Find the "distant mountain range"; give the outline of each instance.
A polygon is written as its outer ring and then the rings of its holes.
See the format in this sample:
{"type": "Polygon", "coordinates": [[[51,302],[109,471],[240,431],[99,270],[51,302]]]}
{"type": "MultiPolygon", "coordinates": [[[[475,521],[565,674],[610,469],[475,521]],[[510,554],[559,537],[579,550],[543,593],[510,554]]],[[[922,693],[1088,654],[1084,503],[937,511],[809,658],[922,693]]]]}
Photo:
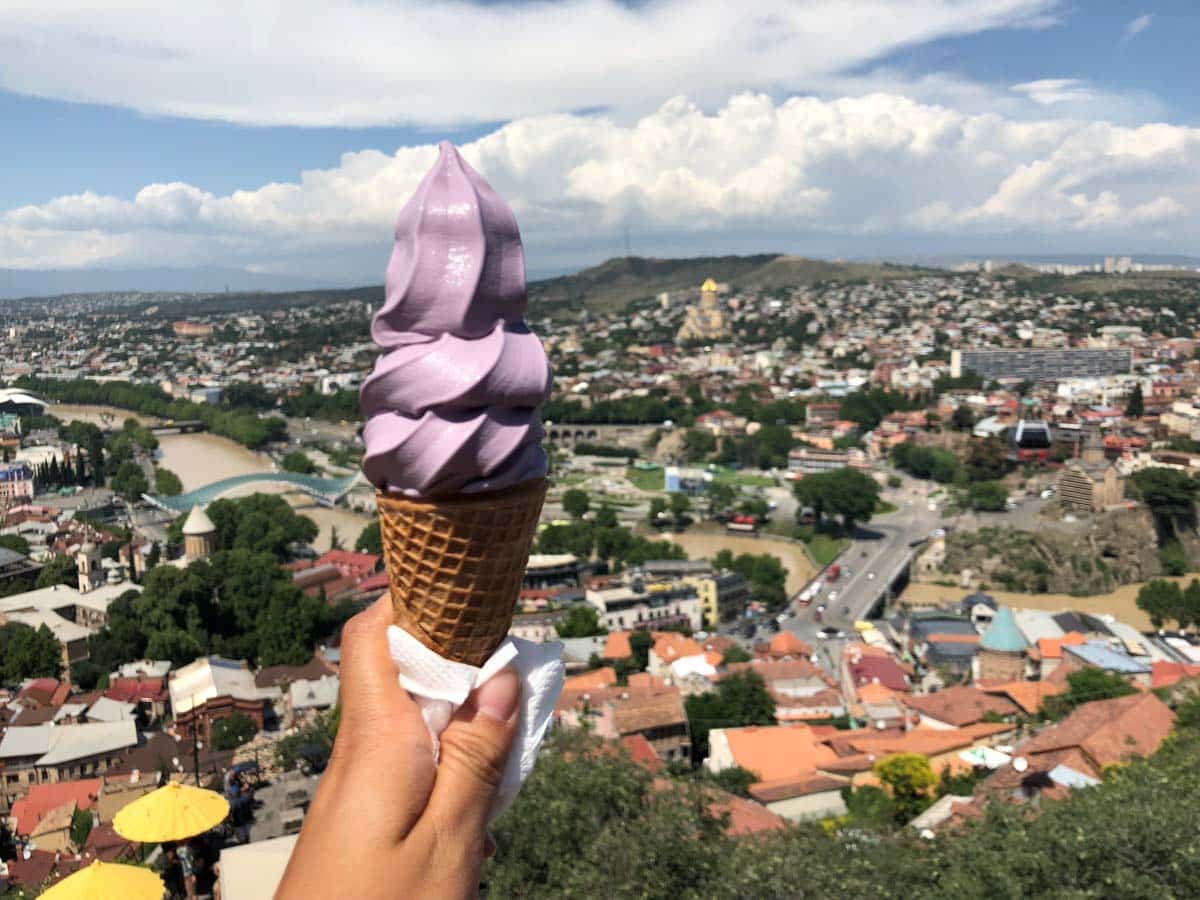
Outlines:
{"type": "MultiPolygon", "coordinates": [[[[988,258],[980,255],[906,257],[890,262],[860,261],[831,261],[776,254],[682,258],[618,257],[577,272],[529,282],[532,315],[553,314],[579,305],[598,310],[617,310],[630,301],[666,292],[697,288],[707,277],[749,288],[765,289],[832,280],[887,280],[988,258]]],[[[109,269],[36,271],[0,269],[0,299],[53,296],[72,293],[151,292],[208,294],[207,298],[183,298],[171,304],[174,314],[211,313],[310,305],[354,296],[375,303],[382,295],[382,286],[358,287],[316,284],[311,278],[254,273],[220,266],[187,268],[109,269]]],[[[999,264],[1032,265],[1055,262],[1078,265],[1103,262],[1104,256],[1087,254],[1030,255],[1007,254],[989,257],[999,264]]],[[[1144,254],[1132,256],[1137,262],[1193,268],[1200,267],[1198,257],[1144,254]]]]}
{"type": "Polygon", "coordinates": [[[213,293],[228,291],[282,291],[316,286],[312,279],[280,275],[255,273],[240,269],[219,267],[190,267],[184,268],[42,270],[0,269],[0,299],[52,296],[77,293],[150,292],[213,293]]]}

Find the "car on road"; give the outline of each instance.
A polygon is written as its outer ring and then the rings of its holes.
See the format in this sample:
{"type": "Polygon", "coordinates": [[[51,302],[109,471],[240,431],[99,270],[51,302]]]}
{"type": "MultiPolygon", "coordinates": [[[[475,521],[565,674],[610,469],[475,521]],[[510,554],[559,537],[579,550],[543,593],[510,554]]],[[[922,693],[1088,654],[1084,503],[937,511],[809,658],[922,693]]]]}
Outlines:
{"type": "Polygon", "coordinates": [[[946,535],[946,530],[943,528],[936,528],[931,533],[931,537],[935,539],[940,538],[944,538],[946,535]]]}
{"type": "Polygon", "coordinates": [[[776,616],[775,621],[776,621],[782,624],[789,617],[789,613],[785,611],[786,612],[782,612],[776,616]]]}
{"type": "Polygon", "coordinates": [[[869,555],[867,550],[863,550],[860,554],[860,558],[865,558],[869,555]]]}
{"type": "Polygon", "coordinates": [[[779,622],[773,619],[768,622],[767,627],[768,631],[773,634],[780,632],[781,626],[779,622]]]}
{"type": "Polygon", "coordinates": [[[825,640],[838,639],[846,638],[845,632],[831,626],[820,629],[817,634],[818,638],[825,640]]]}
{"type": "Polygon", "coordinates": [[[829,592],[828,598],[830,602],[836,601],[838,594],[838,590],[834,590],[829,592]]]}
{"type": "Polygon", "coordinates": [[[872,580],[875,579],[876,575],[874,572],[868,572],[867,575],[868,580],[872,580]]]}
{"type": "Polygon", "coordinates": [[[751,639],[756,635],[757,627],[753,624],[748,624],[742,629],[743,636],[747,639],[751,639]]]}

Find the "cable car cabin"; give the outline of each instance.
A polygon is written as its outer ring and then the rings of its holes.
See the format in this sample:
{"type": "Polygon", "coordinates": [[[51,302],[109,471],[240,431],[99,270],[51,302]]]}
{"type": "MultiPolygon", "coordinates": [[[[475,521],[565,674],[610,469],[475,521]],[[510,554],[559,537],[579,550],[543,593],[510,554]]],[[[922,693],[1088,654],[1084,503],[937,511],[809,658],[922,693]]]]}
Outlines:
{"type": "Polygon", "coordinates": [[[1052,443],[1052,431],[1046,422],[1029,422],[1022,420],[1011,430],[1009,442],[1010,459],[1017,462],[1030,462],[1045,463],[1049,460],[1052,443]]]}

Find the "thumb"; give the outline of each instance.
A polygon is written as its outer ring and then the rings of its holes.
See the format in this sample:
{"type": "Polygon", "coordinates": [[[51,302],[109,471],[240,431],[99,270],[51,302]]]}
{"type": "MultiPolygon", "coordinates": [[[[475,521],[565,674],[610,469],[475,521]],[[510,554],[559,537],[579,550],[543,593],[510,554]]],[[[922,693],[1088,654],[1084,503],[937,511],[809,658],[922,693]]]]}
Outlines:
{"type": "Polygon", "coordinates": [[[441,735],[440,754],[435,783],[428,810],[435,821],[460,829],[482,832],[501,781],[518,726],[521,689],[520,676],[514,668],[506,668],[478,687],[441,735]]]}

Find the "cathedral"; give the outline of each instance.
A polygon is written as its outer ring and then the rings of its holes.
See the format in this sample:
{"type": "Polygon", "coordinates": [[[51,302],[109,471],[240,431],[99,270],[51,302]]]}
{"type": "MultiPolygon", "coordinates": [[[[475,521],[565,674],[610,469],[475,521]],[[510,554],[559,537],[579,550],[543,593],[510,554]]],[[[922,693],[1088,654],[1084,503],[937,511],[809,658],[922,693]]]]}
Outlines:
{"type": "Polygon", "coordinates": [[[710,277],[702,284],[700,305],[686,307],[684,320],[676,335],[677,344],[695,341],[714,341],[729,337],[729,329],[725,313],[720,306],[717,296],[718,285],[710,277]]]}

